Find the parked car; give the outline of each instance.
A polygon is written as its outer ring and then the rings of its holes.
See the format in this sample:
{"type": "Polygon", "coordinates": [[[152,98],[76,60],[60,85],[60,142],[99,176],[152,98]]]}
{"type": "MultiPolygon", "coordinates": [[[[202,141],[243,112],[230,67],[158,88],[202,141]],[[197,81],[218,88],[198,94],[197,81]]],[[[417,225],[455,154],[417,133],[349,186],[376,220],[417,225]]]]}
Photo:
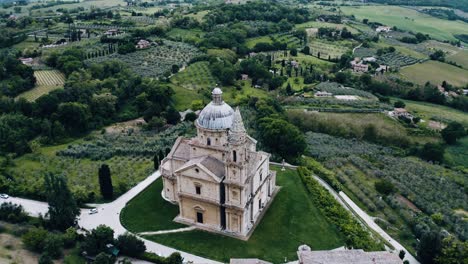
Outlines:
{"type": "Polygon", "coordinates": [[[9,195],[5,194],[0,194],[0,198],[4,199],[8,199],[9,197],[9,195]]]}
{"type": "Polygon", "coordinates": [[[98,209],[96,208],[92,208],[94,209],[90,209],[89,212],[90,216],[92,214],[94,214],[98,213],[98,209]]]}

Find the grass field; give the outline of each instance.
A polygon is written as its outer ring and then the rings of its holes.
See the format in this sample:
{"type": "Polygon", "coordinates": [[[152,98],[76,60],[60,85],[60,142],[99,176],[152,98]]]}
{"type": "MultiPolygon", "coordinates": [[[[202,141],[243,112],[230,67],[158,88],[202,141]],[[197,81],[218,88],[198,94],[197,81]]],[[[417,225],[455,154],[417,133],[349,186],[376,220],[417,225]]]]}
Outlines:
{"type": "Polygon", "coordinates": [[[440,84],[444,81],[456,86],[464,86],[468,84],[468,70],[463,69],[444,63],[436,61],[427,61],[423,63],[418,63],[401,69],[400,74],[410,81],[423,85],[428,81],[436,85],[440,84]]]}
{"type": "Polygon", "coordinates": [[[200,42],[204,34],[204,32],[200,30],[192,29],[190,30],[177,28],[173,28],[168,32],[166,34],[167,36],[174,39],[187,42],[192,42],[196,43],[200,42]]]}
{"type": "Polygon", "coordinates": [[[288,49],[293,48],[300,48],[301,42],[300,44],[300,39],[290,34],[273,34],[275,35],[267,36],[263,36],[251,38],[247,39],[246,44],[247,48],[254,48],[257,43],[273,43],[273,39],[274,40],[284,43],[287,43],[287,47],[288,49]]]}
{"type": "Polygon", "coordinates": [[[456,145],[451,145],[446,148],[446,152],[444,158],[450,163],[451,163],[456,166],[462,166],[468,169],[468,136],[459,140],[456,145]]]}
{"type": "Polygon", "coordinates": [[[376,6],[360,6],[356,7],[346,6],[341,7],[341,10],[348,15],[355,15],[357,20],[361,20],[365,18],[391,26],[395,26],[401,29],[428,34],[437,39],[442,40],[456,40],[453,34],[468,34],[468,24],[460,21],[452,21],[440,19],[418,12],[418,11],[402,7],[393,6],[374,5],[376,6]]]}
{"type": "Polygon", "coordinates": [[[449,61],[457,63],[457,64],[462,66],[464,69],[468,69],[468,51],[464,50],[465,51],[459,51],[458,53],[448,56],[446,59],[449,61]]]}
{"type": "Polygon", "coordinates": [[[468,115],[461,111],[448,107],[429,103],[412,101],[407,100],[403,100],[406,106],[405,108],[412,113],[416,114],[426,121],[432,119],[438,120],[456,121],[468,126],[468,115]]]}
{"type": "Polygon", "coordinates": [[[34,88],[17,96],[27,99],[29,101],[33,101],[41,96],[50,92],[56,89],[63,87],[65,80],[64,74],[57,70],[43,70],[39,71],[35,71],[34,74],[37,80],[36,85],[34,88]]]}
{"type": "MultiPolygon", "coordinates": [[[[335,227],[327,221],[310,199],[308,194],[296,172],[292,170],[280,171],[279,168],[274,168],[277,172],[277,183],[281,188],[273,203],[248,241],[244,241],[224,236],[201,231],[194,231],[161,235],[148,236],[147,238],[156,242],[198,255],[221,261],[228,262],[230,258],[259,258],[278,263],[284,262],[285,258],[289,261],[297,259],[296,253],[298,246],[305,243],[317,250],[332,249],[343,245],[343,238],[335,227]]],[[[163,225],[176,216],[177,211],[171,209],[169,213],[159,214],[145,214],[150,218],[144,221],[135,219],[125,219],[124,221],[136,223],[134,227],[143,230],[142,226],[150,226],[156,221],[162,221],[163,225]],[[141,223],[139,228],[136,220],[141,223]]],[[[123,210],[146,211],[162,211],[152,205],[150,210],[147,206],[152,203],[146,203],[143,199],[152,199],[145,191],[142,195],[138,196],[123,210]]],[[[154,199],[162,200],[159,189],[155,186],[153,190],[155,192],[152,204],[159,204],[154,199]]],[[[132,218],[141,218],[141,214],[132,214],[132,218]]],[[[161,227],[158,223],[154,225],[161,227]]]]}

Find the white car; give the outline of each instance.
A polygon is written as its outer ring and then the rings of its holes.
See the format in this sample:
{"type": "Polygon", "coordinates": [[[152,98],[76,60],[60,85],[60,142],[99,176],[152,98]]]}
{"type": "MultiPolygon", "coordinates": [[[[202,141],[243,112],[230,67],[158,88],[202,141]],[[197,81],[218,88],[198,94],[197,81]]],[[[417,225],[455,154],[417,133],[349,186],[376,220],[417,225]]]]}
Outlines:
{"type": "Polygon", "coordinates": [[[9,198],[9,195],[5,194],[0,194],[0,198],[7,199],[9,198]]]}
{"type": "Polygon", "coordinates": [[[90,209],[89,212],[90,215],[98,213],[98,209],[96,208],[92,208],[94,209],[90,209]]]}

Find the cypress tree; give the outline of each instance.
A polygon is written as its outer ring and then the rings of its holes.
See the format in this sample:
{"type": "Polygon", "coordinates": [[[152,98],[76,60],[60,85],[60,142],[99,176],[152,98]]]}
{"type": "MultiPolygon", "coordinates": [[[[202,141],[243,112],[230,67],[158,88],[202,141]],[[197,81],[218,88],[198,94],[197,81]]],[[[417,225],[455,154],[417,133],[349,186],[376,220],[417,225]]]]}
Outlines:
{"type": "Polygon", "coordinates": [[[154,170],[158,170],[159,166],[159,162],[158,155],[154,155],[153,160],[154,166],[154,170]]]}
{"type": "Polygon", "coordinates": [[[163,160],[165,156],[162,150],[163,149],[160,149],[158,154],[159,158],[159,160],[163,160]]]}
{"type": "Polygon", "coordinates": [[[104,199],[111,199],[113,196],[113,187],[112,182],[110,169],[108,165],[103,163],[99,169],[99,180],[101,195],[102,195],[104,199]]]}

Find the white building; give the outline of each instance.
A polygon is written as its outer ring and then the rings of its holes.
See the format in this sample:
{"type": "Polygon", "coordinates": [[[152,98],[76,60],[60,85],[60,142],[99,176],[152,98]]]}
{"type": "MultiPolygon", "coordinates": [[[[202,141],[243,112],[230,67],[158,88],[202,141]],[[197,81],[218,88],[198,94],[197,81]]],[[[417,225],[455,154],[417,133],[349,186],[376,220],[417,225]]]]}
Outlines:
{"type": "Polygon", "coordinates": [[[270,204],[278,189],[276,185],[276,173],[269,168],[269,162],[270,154],[256,150],[256,140],[247,135],[239,109],[234,110],[222,100],[222,91],[216,87],[212,92],[213,99],[201,112],[195,123],[197,130],[197,136],[190,138],[178,138],[167,157],[162,161],[161,170],[164,185],[163,194],[164,198],[179,205],[179,214],[174,221],[194,226],[201,229],[228,235],[242,239],[247,240],[270,204]]]}

